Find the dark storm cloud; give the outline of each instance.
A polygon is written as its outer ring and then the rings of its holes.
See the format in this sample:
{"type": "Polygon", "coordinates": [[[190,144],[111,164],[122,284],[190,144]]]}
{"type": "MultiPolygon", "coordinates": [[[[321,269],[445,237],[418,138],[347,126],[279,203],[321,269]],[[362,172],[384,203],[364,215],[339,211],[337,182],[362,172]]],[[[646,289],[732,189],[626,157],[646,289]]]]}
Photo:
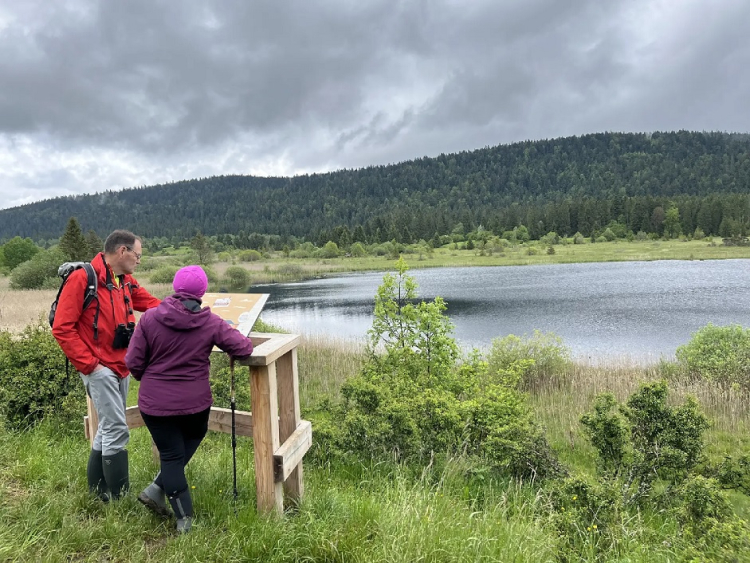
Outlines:
{"type": "Polygon", "coordinates": [[[738,0],[625,0],[426,1],[240,1],[16,2],[0,1],[0,192],[10,193],[2,207],[66,193],[85,192],[223,173],[283,174],[379,164],[509,142],[607,130],[636,131],[679,129],[750,131],[750,115],[745,110],[750,81],[745,71],[750,61],[750,3],[738,0]]]}

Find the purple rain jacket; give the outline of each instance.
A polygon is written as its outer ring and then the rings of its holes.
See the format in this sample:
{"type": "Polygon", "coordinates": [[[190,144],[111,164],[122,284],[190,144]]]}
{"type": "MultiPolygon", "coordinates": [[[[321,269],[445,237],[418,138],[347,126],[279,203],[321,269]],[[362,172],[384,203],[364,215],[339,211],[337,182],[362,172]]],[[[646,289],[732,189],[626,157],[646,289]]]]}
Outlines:
{"type": "Polygon", "coordinates": [[[209,408],[213,402],[209,381],[209,356],[215,344],[234,358],[244,358],[250,356],[253,350],[252,342],[208,308],[202,309],[196,299],[186,294],[176,294],[165,299],[159,306],[144,313],[136,327],[124,361],[135,379],[141,382],[138,395],[139,410],[149,415],[166,416],[193,414],[209,408]]]}

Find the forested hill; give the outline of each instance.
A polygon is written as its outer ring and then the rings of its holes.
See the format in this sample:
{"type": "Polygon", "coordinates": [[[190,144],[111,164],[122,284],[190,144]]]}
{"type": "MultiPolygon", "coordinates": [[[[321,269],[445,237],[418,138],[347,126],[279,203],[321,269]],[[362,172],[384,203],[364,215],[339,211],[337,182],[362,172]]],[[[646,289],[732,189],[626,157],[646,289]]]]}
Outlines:
{"type": "Polygon", "coordinates": [[[382,166],[284,178],[264,178],[248,176],[222,176],[80,196],[58,198],[0,211],[0,240],[18,235],[36,240],[60,237],[70,216],[77,216],[84,231],[93,229],[102,236],[116,228],[126,228],[144,236],[189,238],[199,230],[207,235],[248,233],[290,235],[318,242],[340,227],[365,234],[370,241],[398,239],[403,242],[449,233],[459,222],[467,231],[480,225],[496,234],[524,223],[533,237],[553,231],[565,236],[578,232],[587,236],[615,220],[635,231],[655,231],[655,210],[677,205],[684,233],[700,227],[708,234],[719,234],[720,229],[746,229],[750,216],[750,135],[680,131],[648,134],[605,133],[505,145],[382,166]]]}

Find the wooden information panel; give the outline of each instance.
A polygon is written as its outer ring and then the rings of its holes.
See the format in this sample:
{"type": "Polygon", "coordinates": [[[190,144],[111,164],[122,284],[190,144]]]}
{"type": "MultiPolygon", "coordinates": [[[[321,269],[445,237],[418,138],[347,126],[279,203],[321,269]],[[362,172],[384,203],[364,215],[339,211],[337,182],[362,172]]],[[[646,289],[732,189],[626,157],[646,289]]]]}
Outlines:
{"type": "Polygon", "coordinates": [[[222,293],[207,293],[203,296],[202,303],[204,307],[210,307],[212,312],[218,315],[246,336],[250,333],[254,324],[258,318],[270,294],[222,293]]]}

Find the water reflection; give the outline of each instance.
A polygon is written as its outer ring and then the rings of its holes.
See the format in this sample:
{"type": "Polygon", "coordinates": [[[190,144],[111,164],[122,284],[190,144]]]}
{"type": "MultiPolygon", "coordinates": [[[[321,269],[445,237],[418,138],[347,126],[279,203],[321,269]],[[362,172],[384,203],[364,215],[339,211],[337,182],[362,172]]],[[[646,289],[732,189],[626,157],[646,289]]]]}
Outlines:
{"type": "MultiPolygon", "coordinates": [[[[678,346],[687,342],[695,331],[711,322],[716,325],[747,324],[750,315],[750,260],[726,260],[722,261],[676,261],[554,265],[542,266],[422,269],[409,271],[419,284],[418,293],[425,300],[441,295],[448,304],[448,313],[456,327],[456,337],[463,347],[486,347],[495,338],[511,334],[531,334],[535,329],[559,334],[576,355],[602,359],[625,355],[640,360],[653,361],[662,356],[672,356],[678,346]]],[[[348,275],[300,283],[257,286],[252,291],[272,294],[261,316],[263,320],[295,332],[362,339],[371,325],[375,291],[382,281],[383,272],[348,275]]]]}

